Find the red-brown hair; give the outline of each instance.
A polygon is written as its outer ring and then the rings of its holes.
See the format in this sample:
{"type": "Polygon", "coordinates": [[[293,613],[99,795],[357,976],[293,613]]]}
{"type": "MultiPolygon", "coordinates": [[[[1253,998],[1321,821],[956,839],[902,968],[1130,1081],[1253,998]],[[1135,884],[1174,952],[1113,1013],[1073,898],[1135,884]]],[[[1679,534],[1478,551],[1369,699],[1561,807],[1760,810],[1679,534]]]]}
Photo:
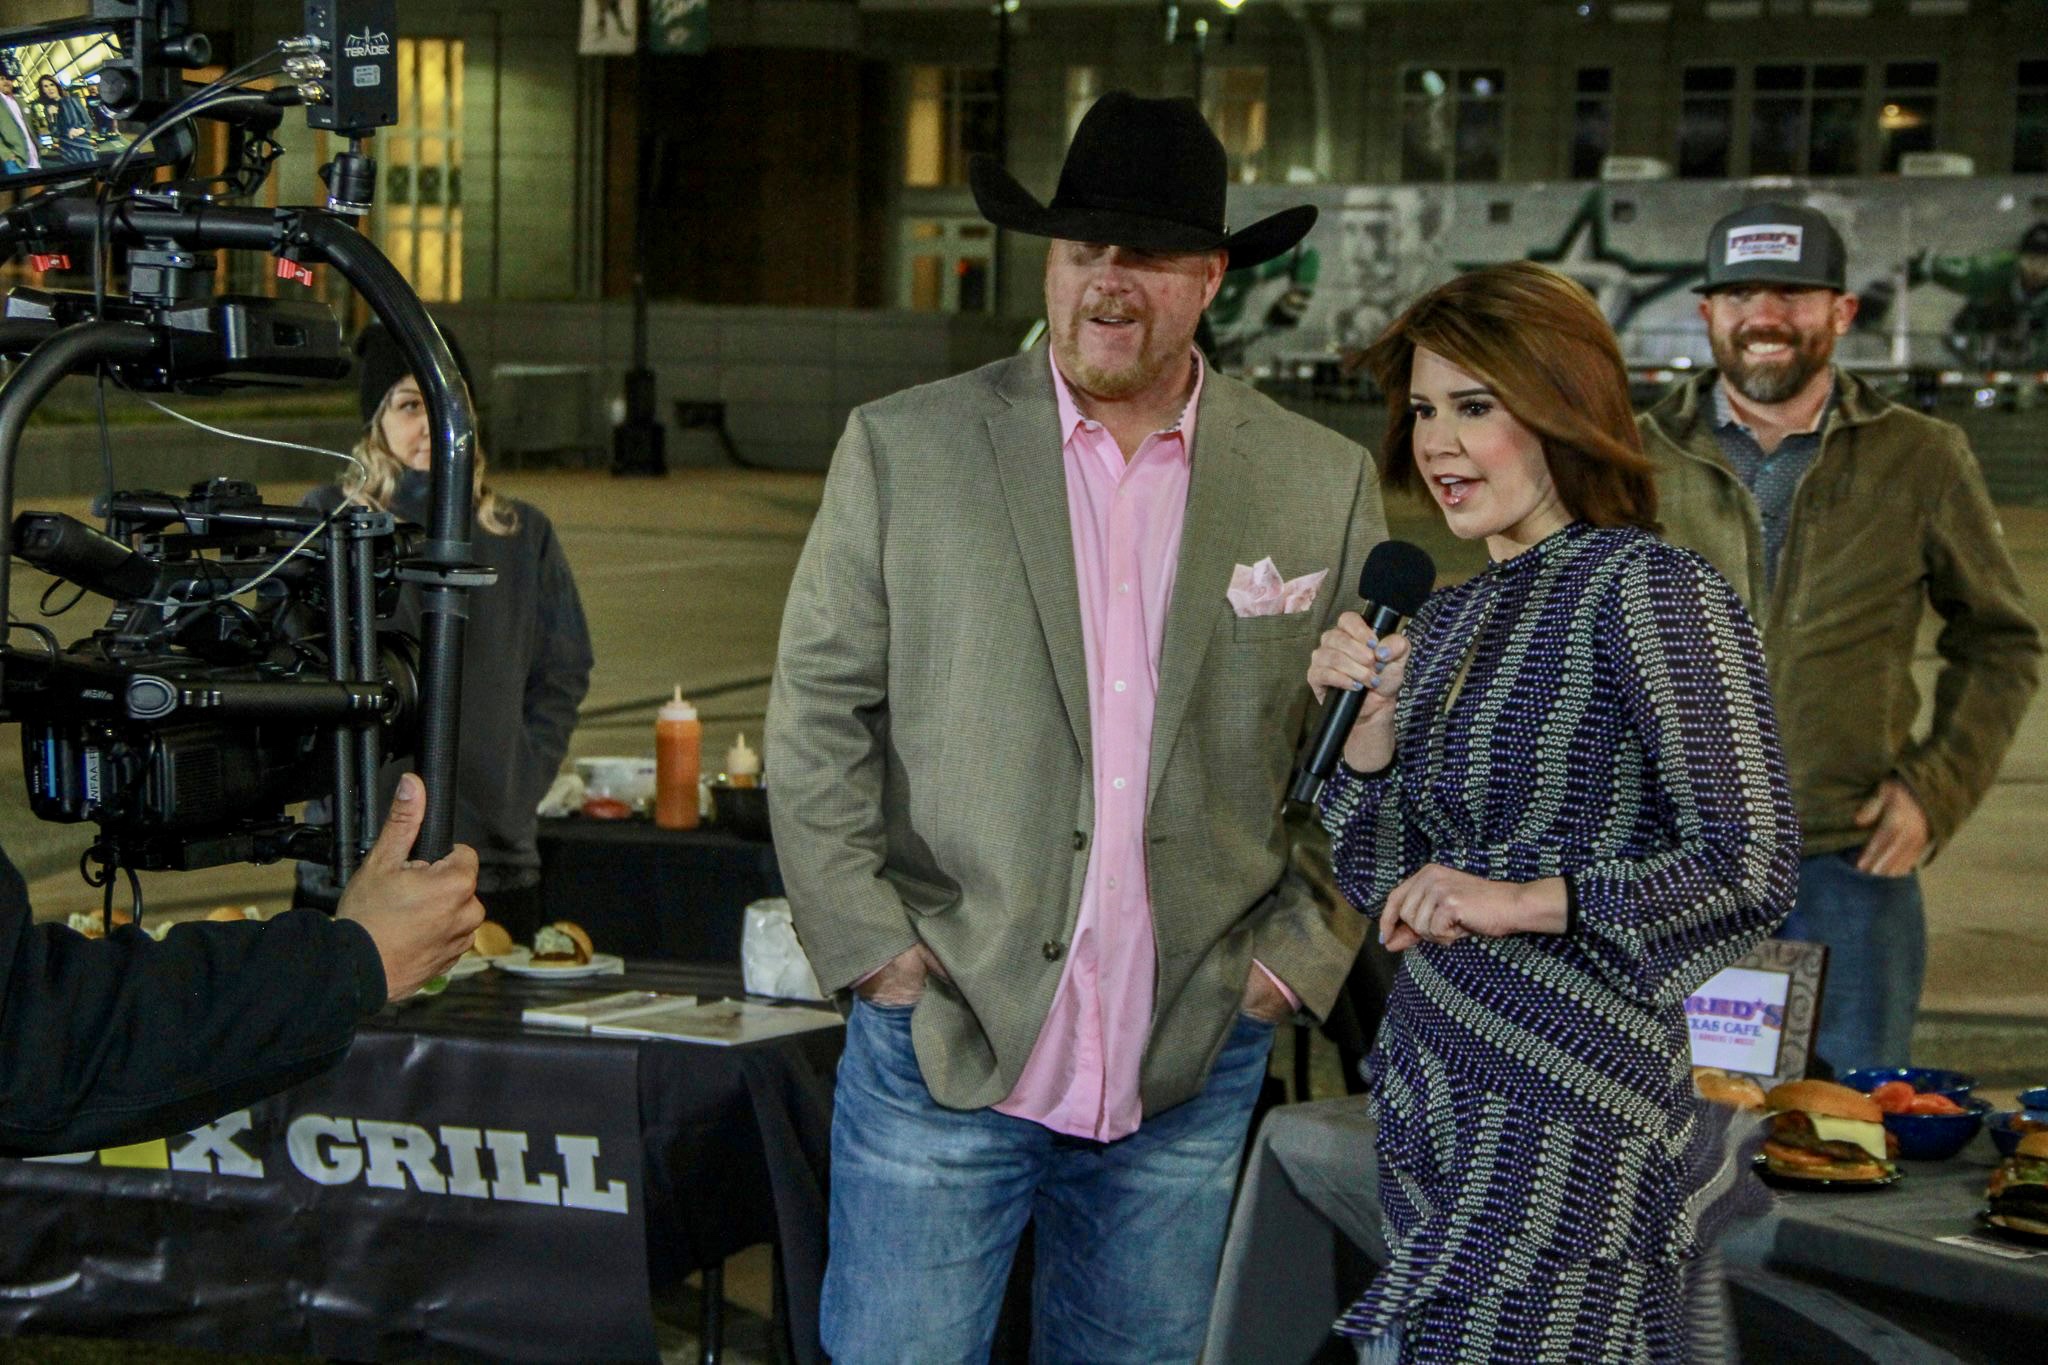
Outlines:
{"type": "Polygon", "coordinates": [[[1592,296],[1580,285],[1556,271],[1524,260],[1474,269],[1445,283],[1414,302],[1357,360],[1371,370],[1389,406],[1382,456],[1382,480],[1388,487],[1425,490],[1413,451],[1413,415],[1407,398],[1415,351],[1425,348],[1484,383],[1514,417],[1537,434],[1562,503],[1572,516],[1598,526],[1631,525],[1658,531],[1656,488],[1630,403],[1626,369],[1615,334],[1592,296]]]}

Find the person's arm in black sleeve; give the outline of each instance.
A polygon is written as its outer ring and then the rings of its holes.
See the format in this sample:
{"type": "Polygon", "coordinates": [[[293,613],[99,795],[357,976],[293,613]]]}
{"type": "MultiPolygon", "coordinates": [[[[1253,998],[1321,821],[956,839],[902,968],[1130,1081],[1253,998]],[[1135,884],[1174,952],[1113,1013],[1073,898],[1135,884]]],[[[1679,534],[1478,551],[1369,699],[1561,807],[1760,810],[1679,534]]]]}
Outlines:
{"type": "Polygon", "coordinates": [[[539,581],[535,650],[526,683],[524,702],[525,729],[537,788],[529,805],[537,803],[566,755],[582,701],[587,694],[594,659],[587,621],[563,547],[545,518],[530,508],[525,513],[538,521],[539,581]]]}
{"type": "Polygon", "coordinates": [[[182,1131],[319,1073],[341,1059],[359,1020],[385,1004],[385,980],[378,950],[365,929],[306,909],[261,922],[178,925],[159,943],[132,926],[96,942],[55,924],[33,925],[16,875],[0,918],[0,1149],[33,1154],[84,1150],[182,1131]]]}
{"type": "Polygon", "coordinates": [[[0,853],[0,1152],[31,1155],[77,1151],[175,1134],[304,1080],[342,1059],[360,1019],[415,989],[460,956],[483,912],[473,896],[477,860],[461,845],[437,863],[407,865],[423,814],[419,780],[407,774],[385,826],[332,920],[315,911],[294,911],[263,923],[203,923],[175,926],[160,944],[133,927],[93,941],[58,925],[33,925],[21,876],[0,853]]]}

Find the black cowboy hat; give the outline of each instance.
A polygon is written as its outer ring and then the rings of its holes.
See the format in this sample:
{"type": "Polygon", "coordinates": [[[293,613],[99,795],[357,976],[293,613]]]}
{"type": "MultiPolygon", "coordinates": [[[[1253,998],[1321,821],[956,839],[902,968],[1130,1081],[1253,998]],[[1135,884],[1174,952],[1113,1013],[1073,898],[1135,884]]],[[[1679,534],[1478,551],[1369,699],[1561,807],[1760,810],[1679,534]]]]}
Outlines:
{"type": "Polygon", "coordinates": [[[1224,214],[1228,173],[1226,152],[1190,98],[1149,99],[1114,90],[1097,99],[1077,128],[1050,205],[1042,205],[992,157],[976,156],[969,164],[971,188],[982,214],[993,224],[1029,234],[1159,251],[1227,251],[1231,270],[1258,264],[1293,248],[1314,225],[1318,209],[1307,204],[1281,211],[1233,233],[1226,231],[1224,214]]]}

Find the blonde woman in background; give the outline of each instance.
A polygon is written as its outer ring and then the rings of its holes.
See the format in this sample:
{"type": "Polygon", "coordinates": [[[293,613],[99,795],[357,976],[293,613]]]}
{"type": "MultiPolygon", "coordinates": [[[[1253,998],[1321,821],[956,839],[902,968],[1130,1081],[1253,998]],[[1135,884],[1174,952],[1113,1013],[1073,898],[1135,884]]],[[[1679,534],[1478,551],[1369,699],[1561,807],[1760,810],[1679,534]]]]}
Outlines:
{"type": "MultiPolygon", "coordinates": [[[[455,796],[455,838],[476,848],[479,859],[478,895],[490,916],[523,943],[542,923],[535,810],[566,754],[593,661],[586,621],[566,557],[547,517],[535,507],[497,494],[485,482],[486,459],[480,449],[475,458],[473,559],[497,570],[496,585],[469,595],[455,796]]],[[[307,504],[328,512],[347,499],[425,526],[428,521],[432,420],[421,390],[388,330],[374,323],[356,342],[363,432],[354,450],[360,464],[346,483],[314,490],[307,504]]],[[[297,903],[330,906],[337,894],[324,865],[301,863],[297,903]]],[[[417,590],[408,586],[390,623],[416,635],[421,624],[417,590]]],[[[467,367],[454,336],[442,329],[467,383],[467,367]]],[[[388,764],[382,785],[390,789],[403,765],[388,764]]]]}

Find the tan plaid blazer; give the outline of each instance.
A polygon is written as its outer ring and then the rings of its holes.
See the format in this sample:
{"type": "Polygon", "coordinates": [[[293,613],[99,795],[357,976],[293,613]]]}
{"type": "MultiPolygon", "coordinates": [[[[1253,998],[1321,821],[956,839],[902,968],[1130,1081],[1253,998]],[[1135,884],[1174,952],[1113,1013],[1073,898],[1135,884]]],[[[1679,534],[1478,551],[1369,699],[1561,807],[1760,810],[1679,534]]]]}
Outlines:
{"type": "MultiPolygon", "coordinates": [[[[766,732],[766,770],[777,849],[799,933],[825,990],[838,991],[921,940],[947,968],[916,1009],[913,1038],[926,1084],[943,1105],[979,1109],[1012,1090],[1051,1007],[1077,914],[1094,822],[1088,689],[1056,401],[1044,347],[961,376],[898,393],[851,414],[787,599],[766,732]]],[[[1354,598],[1359,565],[1385,532],[1374,464],[1362,448],[1212,370],[1202,388],[1183,537],[1163,647],[1151,750],[1146,836],[1159,972],[1141,1095],[1150,1113],[1195,1095],[1225,1038],[1255,956],[1320,1014],[1331,1005],[1365,930],[1359,915],[1316,898],[1290,864],[1281,801],[1312,703],[1303,675],[1320,633],[1354,598]],[[1224,595],[1235,565],[1268,556],[1286,577],[1331,570],[1312,610],[1293,616],[1237,618],[1224,595]]]]}

